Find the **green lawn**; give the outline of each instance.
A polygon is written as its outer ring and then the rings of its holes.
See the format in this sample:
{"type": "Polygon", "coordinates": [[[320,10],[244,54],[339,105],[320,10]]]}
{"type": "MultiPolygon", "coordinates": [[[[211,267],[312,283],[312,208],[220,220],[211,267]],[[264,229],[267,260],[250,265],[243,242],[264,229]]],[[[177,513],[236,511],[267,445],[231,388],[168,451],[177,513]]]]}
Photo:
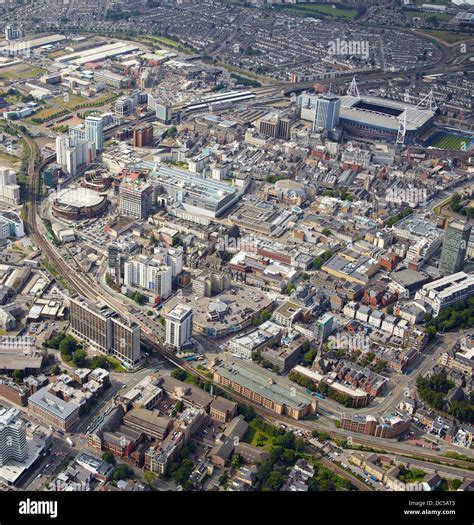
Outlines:
{"type": "Polygon", "coordinates": [[[426,474],[423,470],[414,468],[407,469],[401,466],[399,476],[398,476],[400,480],[406,483],[410,483],[419,482],[424,479],[426,474]]]}
{"type": "Polygon", "coordinates": [[[92,107],[99,107],[103,103],[105,105],[114,94],[110,92],[106,92],[99,97],[90,99],[85,97],[80,96],[69,93],[69,97],[67,102],[64,101],[64,97],[57,97],[50,100],[49,103],[56,106],[69,110],[75,110],[80,106],[87,107],[88,104],[92,107]]]}
{"type": "Polygon", "coordinates": [[[21,161],[19,158],[9,154],[8,153],[0,152],[0,165],[7,167],[14,168],[18,166],[21,161]]]}
{"type": "Polygon", "coordinates": [[[116,372],[123,372],[126,370],[121,364],[118,360],[110,356],[107,356],[107,360],[111,368],[116,372]]]}
{"type": "Polygon", "coordinates": [[[253,421],[251,421],[248,429],[243,439],[243,441],[255,446],[266,449],[270,449],[273,444],[274,438],[268,434],[259,429],[254,426],[253,421]]]}
{"type": "Polygon", "coordinates": [[[445,150],[461,151],[469,146],[470,142],[468,139],[456,135],[446,134],[435,141],[432,145],[433,147],[445,150]]]}
{"type": "Polygon", "coordinates": [[[341,18],[352,19],[356,17],[359,11],[357,9],[353,9],[337,7],[333,7],[327,4],[315,4],[311,3],[305,4],[303,3],[290,6],[288,5],[282,5],[276,6],[276,9],[283,12],[300,16],[320,18],[322,16],[339,17],[341,18]]]}
{"type": "Polygon", "coordinates": [[[439,39],[448,44],[452,44],[466,40],[474,39],[474,33],[458,32],[443,31],[429,30],[423,30],[422,32],[428,35],[439,39]]]}
{"type": "Polygon", "coordinates": [[[26,79],[38,76],[45,72],[43,68],[31,66],[27,64],[22,63],[16,65],[0,69],[0,79],[10,80],[10,81],[26,79]]]}
{"type": "Polygon", "coordinates": [[[422,11],[403,9],[402,12],[405,16],[410,17],[431,18],[435,18],[438,20],[449,20],[454,16],[450,14],[433,12],[422,11]]]}

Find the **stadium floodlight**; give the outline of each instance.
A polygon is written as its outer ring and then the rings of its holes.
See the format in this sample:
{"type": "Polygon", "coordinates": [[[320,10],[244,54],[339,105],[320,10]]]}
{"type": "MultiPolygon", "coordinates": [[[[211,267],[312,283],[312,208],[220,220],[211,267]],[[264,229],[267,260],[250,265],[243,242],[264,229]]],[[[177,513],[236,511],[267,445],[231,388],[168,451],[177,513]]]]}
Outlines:
{"type": "Polygon", "coordinates": [[[428,109],[431,111],[435,112],[438,108],[434,97],[433,90],[429,90],[431,91],[425,95],[420,101],[417,105],[417,109],[428,109]]]}
{"type": "Polygon", "coordinates": [[[347,95],[359,98],[360,96],[355,76],[354,76],[351,82],[347,91],[347,95]]]}
{"type": "Polygon", "coordinates": [[[406,110],[398,117],[399,123],[399,130],[398,128],[396,143],[402,145],[404,145],[405,141],[406,133],[407,115],[406,110]]]}

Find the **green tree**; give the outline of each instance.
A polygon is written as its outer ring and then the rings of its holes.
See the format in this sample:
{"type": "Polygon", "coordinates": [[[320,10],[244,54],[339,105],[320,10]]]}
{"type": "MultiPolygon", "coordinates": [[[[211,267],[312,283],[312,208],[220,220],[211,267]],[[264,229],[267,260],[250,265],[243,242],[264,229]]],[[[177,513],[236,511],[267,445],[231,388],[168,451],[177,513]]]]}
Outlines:
{"type": "Polygon", "coordinates": [[[231,463],[231,464],[233,468],[237,469],[241,466],[243,462],[241,457],[239,454],[235,453],[234,454],[232,458],[231,463]]]}
{"type": "Polygon", "coordinates": [[[115,457],[112,452],[108,451],[107,451],[102,454],[102,460],[105,461],[110,464],[115,466],[116,465],[116,461],[115,457]]]}
{"type": "Polygon", "coordinates": [[[62,339],[59,345],[59,349],[61,353],[61,354],[70,356],[71,355],[76,351],[78,344],[77,346],[77,341],[71,336],[66,336],[66,337],[62,339]]]}
{"type": "Polygon", "coordinates": [[[86,351],[82,349],[79,349],[74,352],[73,356],[73,360],[74,364],[78,367],[82,367],[86,365],[87,359],[87,355],[86,351]]]}
{"type": "Polygon", "coordinates": [[[187,379],[187,375],[186,371],[180,369],[176,369],[171,372],[171,377],[181,381],[185,381],[187,379]]]}
{"type": "Polygon", "coordinates": [[[155,474],[152,472],[147,470],[144,474],[144,481],[151,487],[156,478],[155,474]]]}
{"type": "Polygon", "coordinates": [[[14,380],[14,381],[18,383],[22,381],[24,376],[23,372],[20,370],[14,370],[12,373],[12,377],[14,380]]]}
{"type": "Polygon", "coordinates": [[[117,466],[112,476],[113,481],[118,481],[124,479],[129,479],[133,477],[134,473],[132,469],[129,466],[121,464],[122,465],[117,466]]]}

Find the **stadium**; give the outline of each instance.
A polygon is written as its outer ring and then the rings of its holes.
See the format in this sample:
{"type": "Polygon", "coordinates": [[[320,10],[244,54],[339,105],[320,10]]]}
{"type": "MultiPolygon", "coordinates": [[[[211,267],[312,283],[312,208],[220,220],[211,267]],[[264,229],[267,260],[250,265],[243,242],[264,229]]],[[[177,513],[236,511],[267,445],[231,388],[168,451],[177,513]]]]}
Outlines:
{"type": "Polygon", "coordinates": [[[338,124],[348,133],[353,136],[395,142],[400,126],[400,121],[404,120],[403,113],[406,112],[406,128],[405,143],[412,143],[432,125],[435,112],[428,109],[421,109],[407,103],[375,97],[365,96],[358,97],[349,95],[341,97],[340,119],[338,124]]]}
{"type": "Polygon", "coordinates": [[[107,208],[108,202],[107,197],[87,188],[72,188],[62,190],[55,195],[52,206],[52,212],[56,217],[71,220],[77,220],[95,217],[102,213],[107,208]]]}

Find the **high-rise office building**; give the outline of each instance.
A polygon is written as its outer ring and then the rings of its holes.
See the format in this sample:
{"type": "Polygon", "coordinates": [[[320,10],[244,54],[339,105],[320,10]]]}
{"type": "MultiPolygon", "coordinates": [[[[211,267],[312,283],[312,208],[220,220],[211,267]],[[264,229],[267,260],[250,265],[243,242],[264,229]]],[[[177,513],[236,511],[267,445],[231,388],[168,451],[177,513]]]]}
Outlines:
{"type": "Polygon", "coordinates": [[[5,39],[8,41],[19,39],[25,37],[25,31],[22,25],[15,27],[9,24],[5,28],[5,39]]]}
{"type": "Polygon", "coordinates": [[[171,123],[171,118],[172,114],[171,111],[171,107],[161,104],[156,103],[156,117],[158,121],[162,123],[167,125],[171,123]]]}
{"type": "Polygon", "coordinates": [[[315,99],[315,114],[313,130],[329,130],[335,128],[339,123],[339,117],[341,101],[338,97],[331,95],[322,95],[315,99]]]}
{"type": "Polygon", "coordinates": [[[98,350],[106,354],[114,355],[127,366],[134,366],[140,360],[140,327],[136,324],[124,319],[106,305],[91,303],[77,296],[71,299],[70,316],[72,333],[98,350]]]}
{"type": "Polygon", "coordinates": [[[130,115],[135,109],[136,105],[134,97],[125,96],[119,98],[115,103],[114,111],[117,115],[124,116],[130,115]]]}
{"type": "Polygon", "coordinates": [[[471,232],[471,223],[452,222],[448,226],[445,233],[439,265],[439,268],[442,273],[448,275],[456,273],[462,270],[464,265],[466,252],[471,232]]]}
{"type": "Polygon", "coordinates": [[[88,116],[85,120],[86,139],[90,142],[94,143],[97,151],[102,151],[104,144],[104,127],[103,118],[99,116],[88,116]]]}
{"type": "Polygon", "coordinates": [[[150,185],[141,181],[124,181],[120,186],[119,211],[120,214],[134,217],[140,219],[146,219],[151,211],[153,199],[153,187],[150,185]]]}
{"type": "Polygon", "coordinates": [[[177,277],[182,271],[183,267],[183,248],[179,246],[174,248],[169,248],[167,251],[167,263],[172,269],[172,274],[173,278],[177,277]]]}
{"type": "Polygon", "coordinates": [[[0,467],[7,465],[13,461],[23,461],[27,458],[26,429],[25,423],[20,417],[20,410],[13,408],[0,410],[0,467]]]}
{"type": "Polygon", "coordinates": [[[13,170],[11,170],[7,167],[0,166],[0,201],[12,205],[16,205],[20,204],[20,187],[17,183],[16,174],[13,170]]]}
{"type": "Polygon", "coordinates": [[[172,267],[163,264],[158,260],[141,255],[135,258],[131,258],[124,263],[124,285],[140,287],[155,292],[162,299],[168,298],[171,293],[172,285],[172,267]]]}
{"type": "Polygon", "coordinates": [[[334,316],[328,313],[324,313],[317,321],[316,326],[316,331],[315,335],[317,340],[322,344],[330,335],[334,330],[334,316]]]}
{"type": "Polygon", "coordinates": [[[318,97],[317,95],[304,93],[298,97],[297,101],[300,108],[300,118],[307,121],[314,122],[315,114],[316,100],[318,97]]]}
{"type": "Polygon", "coordinates": [[[135,128],[133,131],[133,147],[144,147],[153,145],[153,128],[151,124],[148,124],[143,127],[139,128],[135,128]]]}
{"type": "Polygon", "coordinates": [[[95,145],[86,139],[76,138],[69,136],[63,135],[56,138],[56,155],[57,163],[63,167],[71,176],[75,175],[79,166],[90,163],[95,159],[95,145]]]}
{"type": "Polygon", "coordinates": [[[192,320],[193,322],[192,308],[182,304],[176,304],[168,313],[165,318],[166,322],[166,344],[178,349],[182,348],[187,343],[191,340],[192,334],[192,320]]]}

